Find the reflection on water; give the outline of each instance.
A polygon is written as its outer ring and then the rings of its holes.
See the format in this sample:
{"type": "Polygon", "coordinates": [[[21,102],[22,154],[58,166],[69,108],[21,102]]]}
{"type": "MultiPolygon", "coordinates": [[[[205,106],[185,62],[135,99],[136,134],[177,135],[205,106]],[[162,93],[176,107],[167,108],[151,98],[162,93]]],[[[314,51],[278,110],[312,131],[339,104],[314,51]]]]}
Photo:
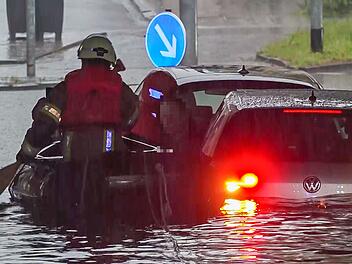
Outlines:
{"type": "Polygon", "coordinates": [[[240,201],[242,200],[231,199],[227,199],[224,201],[224,205],[220,208],[221,213],[224,215],[241,215],[254,216],[256,213],[257,203],[254,201],[246,200],[240,201]]]}
{"type": "MultiPolygon", "coordinates": [[[[0,49],[0,58],[4,59],[17,60],[22,61],[26,60],[26,38],[24,37],[20,37],[14,42],[4,42],[6,46],[6,49],[0,49]]],[[[55,39],[49,36],[45,36],[45,41],[41,42],[37,42],[36,47],[36,57],[40,57],[51,52],[51,51],[56,50],[62,47],[63,43],[60,41],[55,41],[55,39]]]]}
{"type": "Polygon", "coordinates": [[[352,229],[351,225],[352,215],[352,195],[343,195],[308,201],[271,199],[247,201],[226,200],[218,216],[210,217],[206,222],[187,226],[170,226],[168,231],[161,229],[149,227],[142,229],[138,229],[125,225],[116,226],[109,235],[98,237],[93,241],[73,230],[52,229],[47,227],[33,224],[31,216],[21,207],[1,199],[0,212],[0,263],[112,263],[130,262],[135,263],[279,263],[293,262],[330,263],[352,263],[352,229]]]}

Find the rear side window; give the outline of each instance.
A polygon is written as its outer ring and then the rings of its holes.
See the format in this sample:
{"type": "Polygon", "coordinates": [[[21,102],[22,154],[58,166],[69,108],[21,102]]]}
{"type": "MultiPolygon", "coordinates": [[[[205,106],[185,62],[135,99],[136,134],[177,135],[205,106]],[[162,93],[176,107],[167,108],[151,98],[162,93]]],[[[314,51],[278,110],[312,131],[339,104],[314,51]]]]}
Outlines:
{"type": "Polygon", "coordinates": [[[258,80],[227,80],[205,81],[201,81],[188,83],[181,86],[179,90],[182,97],[189,96],[186,94],[194,93],[192,95],[195,99],[197,106],[211,106],[214,114],[219,107],[225,97],[229,92],[242,89],[257,89],[261,90],[266,89],[312,89],[313,87],[303,82],[295,82],[292,80],[287,80],[287,82],[283,79],[280,81],[258,80]]]}
{"type": "Polygon", "coordinates": [[[224,127],[215,150],[215,157],[221,157],[250,150],[259,150],[270,153],[270,156],[280,161],[292,162],[297,161],[302,162],[306,161],[315,162],[347,162],[352,161],[352,121],[350,111],[327,112],[284,111],[284,109],[252,109],[250,110],[243,110],[238,112],[232,116],[224,127]]]}
{"type": "Polygon", "coordinates": [[[206,91],[196,91],[194,92],[193,93],[196,101],[196,105],[199,106],[209,106],[212,108],[212,112],[215,113],[219,107],[225,97],[225,95],[211,94],[206,93],[206,91]]]}

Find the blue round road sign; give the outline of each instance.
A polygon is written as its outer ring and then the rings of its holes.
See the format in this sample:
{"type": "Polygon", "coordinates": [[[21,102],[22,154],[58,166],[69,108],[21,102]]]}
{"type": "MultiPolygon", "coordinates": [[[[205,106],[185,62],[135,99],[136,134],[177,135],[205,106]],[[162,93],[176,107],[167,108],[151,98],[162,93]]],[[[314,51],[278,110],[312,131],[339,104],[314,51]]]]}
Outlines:
{"type": "Polygon", "coordinates": [[[145,40],[145,44],[147,53],[149,58],[154,66],[158,67],[163,66],[175,66],[179,65],[185,53],[186,45],[186,32],[183,24],[181,20],[174,14],[170,12],[163,12],[154,17],[149,24],[147,30],[145,40]]]}

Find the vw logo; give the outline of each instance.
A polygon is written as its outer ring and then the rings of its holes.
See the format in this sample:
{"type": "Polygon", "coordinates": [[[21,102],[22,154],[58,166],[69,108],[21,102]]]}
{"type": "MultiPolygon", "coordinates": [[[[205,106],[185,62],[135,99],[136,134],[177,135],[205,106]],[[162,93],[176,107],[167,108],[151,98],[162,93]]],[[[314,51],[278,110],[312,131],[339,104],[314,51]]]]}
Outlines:
{"type": "Polygon", "coordinates": [[[304,189],[309,193],[315,193],[319,191],[321,187],[321,182],[318,177],[313,176],[309,176],[304,179],[303,184],[304,189]]]}

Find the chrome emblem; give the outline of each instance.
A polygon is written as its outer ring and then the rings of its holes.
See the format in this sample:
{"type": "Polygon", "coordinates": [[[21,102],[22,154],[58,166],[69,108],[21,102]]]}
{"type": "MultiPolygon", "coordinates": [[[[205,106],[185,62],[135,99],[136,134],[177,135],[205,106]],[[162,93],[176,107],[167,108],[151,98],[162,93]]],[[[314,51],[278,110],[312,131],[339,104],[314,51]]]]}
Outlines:
{"type": "Polygon", "coordinates": [[[315,193],[319,191],[321,187],[321,182],[318,177],[313,176],[309,176],[304,179],[303,184],[304,189],[309,193],[315,193]]]}

